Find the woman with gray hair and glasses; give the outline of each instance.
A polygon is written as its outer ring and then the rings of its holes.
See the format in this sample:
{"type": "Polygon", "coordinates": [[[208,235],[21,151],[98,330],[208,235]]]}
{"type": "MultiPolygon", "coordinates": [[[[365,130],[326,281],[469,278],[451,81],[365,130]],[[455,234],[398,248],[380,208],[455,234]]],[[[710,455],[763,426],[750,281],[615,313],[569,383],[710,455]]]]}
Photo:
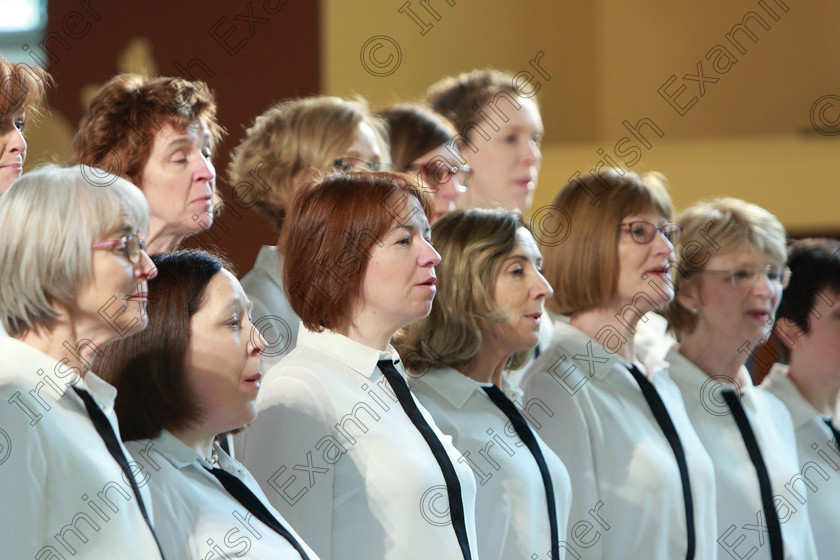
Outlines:
{"type": "Polygon", "coordinates": [[[65,168],[47,166],[18,178],[0,200],[0,320],[9,337],[0,338],[0,493],[5,499],[0,511],[0,540],[5,558],[162,558],[152,529],[151,506],[141,473],[132,467],[121,443],[113,406],[116,389],[88,370],[93,359],[108,342],[145,328],[146,282],[157,273],[143,247],[149,226],[149,208],[141,192],[127,181],[84,166],[65,168]]]}
{"type": "Polygon", "coordinates": [[[676,295],[665,313],[679,341],[667,355],[671,376],[680,390],[691,422],[712,459],[715,470],[718,526],[717,553],[720,558],[749,556],[758,559],[810,559],[817,558],[806,503],[808,482],[793,485],[801,473],[791,417],[782,402],[768,392],[756,391],[744,363],[754,348],[770,335],[783,290],[789,281],[785,229],[775,216],[753,204],[731,197],[693,204],[675,219],[684,228],[675,279],[676,295]]]}

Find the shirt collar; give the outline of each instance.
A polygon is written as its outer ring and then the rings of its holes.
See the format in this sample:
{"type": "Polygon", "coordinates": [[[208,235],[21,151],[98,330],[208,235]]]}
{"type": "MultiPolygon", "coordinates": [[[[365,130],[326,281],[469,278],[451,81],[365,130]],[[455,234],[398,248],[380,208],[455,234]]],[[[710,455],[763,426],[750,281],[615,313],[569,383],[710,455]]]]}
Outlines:
{"type": "MultiPolygon", "coordinates": [[[[589,378],[594,377],[602,381],[617,366],[629,370],[633,365],[616,353],[611,352],[599,343],[572,325],[562,317],[554,320],[554,339],[568,358],[575,361],[578,368],[582,368],[581,374],[589,378]]],[[[653,356],[639,355],[651,374],[653,370],[647,365],[646,360],[652,360],[653,356]]],[[[661,369],[661,361],[657,361],[654,365],[656,369],[661,369]]]]}
{"type": "Polygon", "coordinates": [[[474,392],[481,391],[482,384],[465,375],[453,368],[432,368],[422,375],[422,382],[432,390],[437,393],[456,408],[459,409],[464,406],[474,392]]]}
{"type": "Polygon", "coordinates": [[[711,376],[705,372],[679,352],[680,344],[675,344],[670,349],[665,359],[671,364],[670,373],[671,377],[683,384],[700,389],[707,383],[709,379],[713,379],[721,390],[730,389],[737,391],[742,395],[747,394],[753,390],[754,386],[748,370],[744,365],[740,367],[734,379],[723,375],[711,376]]]}
{"type": "MultiPolygon", "coordinates": [[[[182,469],[194,465],[206,469],[214,468],[207,460],[194,449],[188,446],[167,430],[163,430],[158,438],[152,441],[152,449],[178,469],[182,469]]],[[[235,472],[240,471],[242,467],[228,455],[215,441],[212,447],[217,455],[219,467],[229,472],[235,472]]]]}
{"type": "Polygon", "coordinates": [[[282,278],[283,255],[279,253],[277,246],[262,246],[259,251],[255,260],[253,268],[265,270],[270,273],[272,277],[282,278]]]}
{"type": "Polygon", "coordinates": [[[820,419],[831,418],[829,413],[821,413],[809,403],[789,377],[789,366],[781,363],[775,363],[759,387],[769,390],[777,395],[786,405],[791,415],[794,426],[799,426],[816,417],[820,419]]]}
{"type": "Polygon", "coordinates": [[[397,370],[405,377],[404,371],[397,351],[389,344],[385,352],[372,348],[333,331],[326,329],[320,332],[315,332],[302,327],[298,334],[297,347],[305,346],[318,350],[350,368],[366,378],[370,379],[373,374],[377,369],[377,363],[381,360],[389,360],[395,363],[397,370]]]}

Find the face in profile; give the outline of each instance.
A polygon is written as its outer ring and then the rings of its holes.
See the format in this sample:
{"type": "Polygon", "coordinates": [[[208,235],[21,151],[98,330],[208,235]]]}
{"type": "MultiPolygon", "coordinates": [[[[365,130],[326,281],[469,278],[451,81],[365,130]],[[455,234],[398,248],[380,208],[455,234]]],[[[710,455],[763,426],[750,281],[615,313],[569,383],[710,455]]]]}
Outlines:
{"type": "Polygon", "coordinates": [[[148,301],[147,282],[156,275],[156,268],[141,246],[141,241],[145,234],[132,225],[126,223],[92,244],[91,278],[77,296],[76,303],[71,319],[77,325],[91,325],[102,335],[102,343],[143,330],[149,321],[145,311],[148,301]]]}
{"type": "Polygon", "coordinates": [[[361,122],[358,126],[357,131],[350,145],[345,151],[335,157],[341,159],[343,164],[341,169],[347,171],[368,169],[367,164],[377,164],[381,163],[382,154],[373,128],[365,122],[361,122]]]}
{"type": "Polygon", "coordinates": [[[434,267],[440,263],[440,256],[431,244],[431,229],[420,202],[413,196],[408,196],[400,215],[377,244],[372,247],[363,281],[360,299],[356,306],[356,324],[365,323],[390,336],[399,329],[429,314],[436,291],[436,277],[434,267]]]}
{"type": "Polygon", "coordinates": [[[238,428],[252,421],[256,415],[256,400],[262,376],[260,369],[259,357],[266,347],[265,341],[250,320],[251,304],[237,279],[228,271],[223,269],[212,277],[206,288],[199,308],[191,317],[188,349],[186,357],[186,382],[203,414],[205,427],[213,433],[221,433],[238,428]]]}
{"type": "Polygon", "coordinates": [[[618,276],[615,306],[619,308],[626,304],[633,302],[639,312],[645,313],[658,308],[673,299],[674,295],[673,283],[670,276],[671,265],[675,258],[673,243],[661,232],[652,227],[663,228],[669,221],[656,211],[625,216],[619,226],[620,231],[617,249],[618,259],[618,276]]]}
{"type": "Polygon", "coordinates": [[[475,152],[468,146],[461,149],[462,155],[473,171],[470,187],[465,196],[467,206],[487,208],[500,207],[509,210],[519,209],[525,213],[532,204],[542,158],[540,147],[543,131],[543,125],[538,107],[531,99],[518,97],[517,102],[522,106],[518,110],[511,104],[500,102],[498,106],[508,118],[507,123],[498,117],[493,119],[499,128],[498,132],[477,116],[475,120],[489,135],[491,139],[485,140],[475,129],[469,133],[475,152]]]}
{"type": "Polygon", "coordinates": [[[466,179],[462,165],[453,157],[451,152],[443,145],[412,162],[408,169],[418,169],[424,184],[433,192],[435,207],[432,223],[456,209],[456,199],[465,191],[466,179]],[[452,169],[459,170],[453,173],[452,169]]]}
{"type": "Polygon", "coordinates": [[[20,110],[14,114],[4,115],[0,121],[0,196],[6,191],[13,181],[17,179],[22,173],[22,167],[26,157],[27,144],[23,136],[23,130],[26,121],[25,110],[20,110]]]}
{"type": "MultiPolygon", "coordinates": [[[[209,228],[213,220],[213,197],[215,189],[216,171],[211,161],[212,149],[210,137],[206,124],[195,123],[184,130],[179,130],[168,124],[161,127],[155,134],[148,160],[143,168],[139,185],[150,206],[150,221],[152,234],[157,238],[162,234],[182,237],[209,228]]],[[[158,252],[156,247],[152,247],[152,252],[158,252]]]]}
{"type": "Polygon", "coordinates": [[[541,317],[545,300],[553,295],[553,290],[542,274],[542,256],[533,237],[527,229],[520,227],[516,234],[516,244],[512,251],[504,258],[495,284],[494,295],[497,310],[507,314],[507,321],[502,324],[490,324],[482,329],[486,340],[509,354],[532,348],[538,343],[541,317]]]}

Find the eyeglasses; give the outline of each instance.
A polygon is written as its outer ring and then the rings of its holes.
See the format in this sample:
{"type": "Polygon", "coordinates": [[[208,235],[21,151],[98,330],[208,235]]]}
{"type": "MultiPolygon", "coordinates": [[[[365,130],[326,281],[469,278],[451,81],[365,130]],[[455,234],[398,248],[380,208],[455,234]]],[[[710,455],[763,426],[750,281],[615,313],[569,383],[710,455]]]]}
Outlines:
{"type": "Polygon", "coordinates": [[[450,181],[454,176],[460,186],[462,193],[469,185],[472,174],[472,168],[468,165],[464,165],[460,167],[451,165],[438,159],[434,159],[422,165],[412,165],[406,169],[410,171],[419,169],[422,174],[425,181],[434,188],[436,188],[450,181]]]}
{"type": "Polygon", "coordinates": [[[94,243],[90,244],[92,249],[108,249],[114,251],[120,251],[127,260],[133,264],[139,264],[141,252],[146,250],[145,239],[139,238],[138,234],[129,234],[118,238],[94,243]]]}
{"type": "Polygon", "coordinates": [[[669,223],[659,227],[649,222],[643,221],[633,221],[620,224],[621,229],[629,231],[634,241],[640,244],[646,244],[653,240],[657,232],[661,233],[667,240],[673,244],[677,243],[681,236],[682,228],[679,224],[669,223]]]}
{"type": "Polygon", "coordinates": [[[345,157],[336,159],[333,162],[333,166],[342,171],[358,171],[362,170],[375,171],[393,171],[394,167],[393,164],[380,162],[371,162],[356,158],[345,157]]]}
{"type": "Polygon", "coordinates": [[[688,271],[690,273],[703,273],[722,274],[729,280],[733,287],[740,289],[748,289],[755,285],[762,274],[771,282],[778,285],[783,288],[787,287],[789,283],[791,275],[791,271],[788,266],[771,265],[767,265],[761,269],[716,270],[696,269],[688,271]]]}

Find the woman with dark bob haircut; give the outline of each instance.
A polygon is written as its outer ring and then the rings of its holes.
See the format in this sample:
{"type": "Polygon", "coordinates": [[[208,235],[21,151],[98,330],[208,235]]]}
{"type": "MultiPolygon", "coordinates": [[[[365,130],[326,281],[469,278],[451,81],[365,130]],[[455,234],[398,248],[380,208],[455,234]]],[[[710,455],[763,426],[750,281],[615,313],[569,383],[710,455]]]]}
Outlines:
{"type": "Polygon", "coordinates": [[[323,560],[432,558],[475,558],[475,482],[468,466],[458,461],[460,454],[409,391],[401,360],[389,341],[398,330],[429,314],[436,291],[435,267],[441,259],[430,243],[431,197],[404,175],[384,172],[333,173],[295,197],[280,241],[285,255],[283,278],[290,304],[303,323],[296,348],[269,372],[258,402],[259,418],[245,434],[244,462],[254,473],[274,505],[292,522],[323,560]],[[309,474],[301,476],[301,465],[307,465],[309,474]]]}
{"type": "MultiPolygon", "coordinates": [[[[713,466],[689,420],[679,390],[668,375],[668,364],[637,347],[633,339],[641,318],[671,300],[675,296],[670,271],[680,227],[669,223],[673,206],[662,174],[639,174],[623,169],[607,169],[566,185],[553,200],[551,214],[537,234],[545,257],[545,275],[556,291],[546,304],[548,312],[569,316],[568,322],[555,319],[552,344],[529,368],[523,381],[525,401],[546,412],[535,418],[541,427],[538,432],[568,468],[574,490],[571,519],[590,519],[593,510],[609,528],[585,553],[590,558],[700,559],[715,558],[718,537],[715,510],[713,466]]],[[[571,530],[568,542],[575,543],[576,534],[571,530]]]]}
{"type": "Polygon", "coordinates": [[[227,262],[216,256],[202,251],[180,251],[153,257],[159,274],[150,284],[149,327],[137,336],[129,337],[108,346],[94,367],[114,383],[120,392],[114,408],[122,422],[122,436],[152,494],[155,518],[162,548],[167,559],[242,557],[303,560],[317,558],[270,504],[249,472],[224,452],[216,441],[216,435],[240,428],[254,419],[261,377],[259,357],[266,344],[249,319],[250,304],[227,262]]]}
{"type": "Polygon", "coordinates": [[[140,188],[149,203],[151,216],[148,245],[151,255],[171,251],[187,237],[207,229],[212,225],[215,208],[220,202],[215,188],[216,174],[211,158],[224,132],[217,120],[214,96],[204,82],[172,77],[145,77],[133,74],[120,74],[106,83],[93,98],[80,122],[73,144],[73,162],[100,168],[127,178],[140,188]]]}
{"type": "Polygon", "coordinates": [[[476,504],[478,550],[480,559],[530,558],[534,552],[554,560],[565,557],[558,544],[565,538],[572,492],[567,470],[556,454],[537,437],[513,403],[521,399],[522,391],[502,374],[506,365],[519,366],[538,342],[544,301],[554,293],[541,272],[542,258],[535,241],[517,213],[474,209],[449,213],[434,225],[431,239],[443,258],[438,268],[439,290],[430,315],[408,326],[397,346],[405,360],[413,391],[444,433],[451,435],[455,446],[469,462],[479,483],[476,504]],[[500,452],[488,456],[484,450],[495,432],[500,452]]]}

